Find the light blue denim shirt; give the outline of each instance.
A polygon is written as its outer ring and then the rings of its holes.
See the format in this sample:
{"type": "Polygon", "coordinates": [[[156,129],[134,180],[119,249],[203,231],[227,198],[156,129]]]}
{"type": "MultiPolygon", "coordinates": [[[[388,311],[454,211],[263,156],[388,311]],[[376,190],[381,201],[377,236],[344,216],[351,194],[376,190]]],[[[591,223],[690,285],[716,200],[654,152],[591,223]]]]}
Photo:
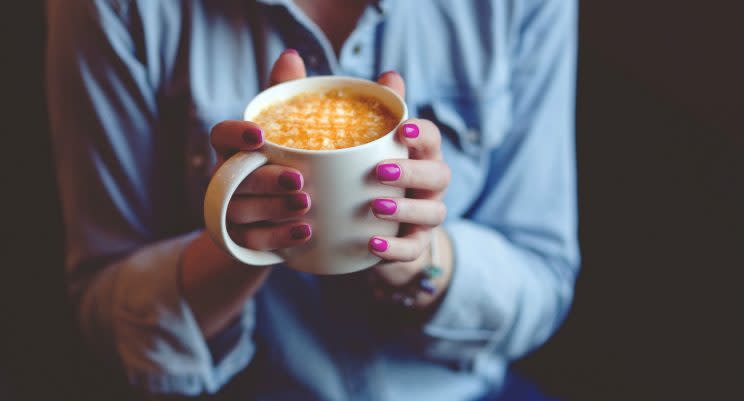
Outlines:
{"type": "Polygon", "coordinates": [[[194,394],[217,391],[232,379],[244,382],[251,397],[263,400],[469,400],[500,388],[508,363],[545,342],[568,311],[579,263],[576,220],[574,134],[574,109],[577,8],[574,0],[383,1],[368,7],[337,57],[320,29],[289,0],[51,0],[49,6],[48,78],[51,124],[66,228],[68,277],[77,303],[82,331],[92,343],[122,367],[132,384],[154,393],[194,394]],[[209,129],[220,120],[239,119],[246,103],[267,84],[268,69],[286,47],[296,48],[306,61],[310,75],[337,74],[373,79],[385,70],[398,70],[407,82],[406,101],[413,115],[433,120],[444,133],[443,153],[454,174],[446,199],[449,216],[445,226],[454,243],[455,269],[450,288],[434,314],[417,326],[397,325],[391,314],[361,296],[359,276],[317,277],[278,267],[227,335],[232,338],[219,354],[202,336],[176,282],[181,251],[202,226],[201,203],[215,157],[209,145],[209,129]]]}

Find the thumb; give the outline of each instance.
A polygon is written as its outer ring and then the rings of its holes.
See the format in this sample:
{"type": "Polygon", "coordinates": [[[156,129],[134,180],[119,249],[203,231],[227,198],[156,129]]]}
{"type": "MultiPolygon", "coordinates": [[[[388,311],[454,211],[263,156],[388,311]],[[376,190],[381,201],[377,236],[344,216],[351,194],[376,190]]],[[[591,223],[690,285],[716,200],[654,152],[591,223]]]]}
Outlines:
{"type": "Polygon", "coordinates": [[[292,49],[285,49],[273,65],[270,75],[269,86],[272,86],[287,81],[306,77],[306,69],[303,61],[296,50],[292,49]]]}
{"type": "Polygon", "coordinates": [[[398,94],[401,98],[405,98],[405,84],[403,79],[400,74],[395,71],[391,70],[384,73],[379,76],[377,82],[380,84],[388,87],[398,94]]]}

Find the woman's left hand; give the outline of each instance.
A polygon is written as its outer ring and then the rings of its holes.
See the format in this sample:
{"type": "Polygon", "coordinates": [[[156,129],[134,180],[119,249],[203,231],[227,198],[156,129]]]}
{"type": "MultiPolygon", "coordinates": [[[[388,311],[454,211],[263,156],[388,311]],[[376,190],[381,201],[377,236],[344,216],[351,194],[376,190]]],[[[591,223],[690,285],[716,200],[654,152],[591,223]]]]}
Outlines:
{"type": "MultiPolygon", "coordinates": [[[[451,245],[445,231],[439,227],[446,217],[446,207],[442,200],[444,192],[449,185],[451,174],[449,167],[443,160],[441,149],[441,136],[438,127],[430,121],[421,119],[411,119],[404,122],[397,131],[398,139],[409,148],[410,159],[385,160],[377,165],[376,176],[381,183],[406,189],[406,198],[377,198],[372,201],[371,209],[378,218],[402,223],[398,237],[373,236],[369,241],[370,252],[382,258],[382,262],[375,266],[372,274],[375,298],[409,306],[425,308],[438,299],[447,287],[452,269],[451,245]],[[441,257],[435,269],[429,268],[432,264],[431,251],[432,241],[436,241],[437,250],[441,257]]],[[[389,72],[381,76],[378,82],[389,87],[403,96],[404,92],[403,80],[397,73],[389,72]]]]}

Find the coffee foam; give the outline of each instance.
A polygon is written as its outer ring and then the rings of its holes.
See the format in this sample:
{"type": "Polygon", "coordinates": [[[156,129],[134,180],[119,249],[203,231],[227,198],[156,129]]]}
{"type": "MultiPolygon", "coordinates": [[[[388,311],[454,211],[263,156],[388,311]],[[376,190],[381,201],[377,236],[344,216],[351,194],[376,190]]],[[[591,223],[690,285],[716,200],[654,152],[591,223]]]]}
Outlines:
{"type": "Polygon", "coordinates": [[[253,121],[262,128],[268,141],[284,146],[303,149],[318,150],[340,149],[357,146],[376,140],[394,129],[398,121],[394,114],[384,105],[374,98],[354,94],[341,89],[320,93],[306,93],[295,96],[285,101],[269,106],[260,112],[253,121]]]}

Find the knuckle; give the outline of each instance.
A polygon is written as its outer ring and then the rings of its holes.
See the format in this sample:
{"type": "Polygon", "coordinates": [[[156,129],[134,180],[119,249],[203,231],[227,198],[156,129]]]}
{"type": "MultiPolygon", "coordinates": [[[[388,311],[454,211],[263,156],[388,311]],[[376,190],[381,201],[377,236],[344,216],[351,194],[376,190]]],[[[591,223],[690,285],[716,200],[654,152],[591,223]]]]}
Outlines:
{"type": "Polygon", "coordinates": [[[434,216],[435,214],[436,225],[440,224],[446,219],[447,211],[446,205],[442,202],[437,202],[435,207],[435,211],[434,216]]]}
{"type": "Polygon", "coordinates": [[[400,286],[405,284],[409,281],[410,277],[409,273],[406,269],[407,264],[399,261],[387,263],[380,270],[380,275],[385,281],[394,286],[400,286]]]}
{"type": "Polygon", "coordinates": [[[260,243],[259,239],[258,234],[255,230],[247,229],[241,235],[242,241],[242,245],[250,249],[260,250],[260,243]]]}
{"type": "Polygon", "coordinates": [[[423,251],[424,245],[421,241],[417,241],[410,246],[404,256],[404,262],[412,262],[418,259],[423,251]]]}
{"type": "Polygon", "coordinates": [[[259,250],[263,250],[265,244],[261,237],[261,230],[252,229],[248,229],[243,232],[243,245],[247,248],[259,250]]]}
{"type": "Polygon", "coordinates": [[[431,139],[433,144],[438,145],[441,141],[441,134],[438,126],[433,122],[429,120],[422,120],[423,125],[424,125],[430,134],[429,136],[431,139]]]}
{"type": "Polygon", "coordinates": [[[412,248],[413,249],[409,249],[401,259],[401,261],[406,262],[411,262],[415,261],[418,257],[416,250],[412,248]]]}
{"type": "Polygon", "coordinates": [[[415,263],[410,263],[414,261],[412,260],[405,263],[402,267],[402,268],[405,272],[406,276],[406,281],[410,280],[410,279],[418,273],[420,269],[419,268],[415,263]]]}
{"type": "Polygon", "coordinates": [[[278,228],[273,228],[269,230],[269,234],[268,247],[272,249],[281,247],[284,242],[285,235],[282,229],[278,228]]]}
{"type": "Polygon", "coordinates": [[[432,175],[434,176],[432,184],[438,189],[445,189],[449,185],[451,178],[451,171],[448,165],[441,161],[437,161],[435,165],[435,169],[437,170],[437,173],[432,175]]]}
{"type": "Polygon", "coordinates": [[[235,223],[241,223],[244,219],[244,215],[243,211],[244,207],[245,199],[237,199],[233,198],[229,203],[226,213],[226,217],[228,221],[235,223]]]}
{"type": "Polygon", "coordinates": [[[443,172],[442,177],[444,186],[448,186],[451,181],[452,176],[452,172],[451,169],[448,164],[444,162],[440,162],[443,172]]]}
{"type": "Polygon", "coordinates": [[[242,233],[240,230],[234,227],[229,227],[228,225],[228,234],[231,240],[237,244],[240,245],[244,245],[244,241],[242,233]]]}
{"type": "Polygon", "coordinates": [[[252,177],[250,183],[250,187],[253,192],[257,192],[262,193],[269,192],[272,187],[271,180],[272,176],[273,176],[272,172],[264,167],[261,167],[248,177],[252,177]]]}
{"type": "Polygon", "coordinates": [[[226,213],[226,219],[230,222],[237,223],[237,220],[238,214],[236,211],[237,206],[236,205],[235,201],[231,201],[228,206],[226,213]]]}
{"type": "Polygon", "coordinates": [[[258,193],[260,194],[274,192],[278,189],[278,185],[277,180],[278,174],[273,167],[275,166],[262,166],[257,169],[244,180],[241,186],[241,190],[247,191],[251,193],[258,193]]]}

